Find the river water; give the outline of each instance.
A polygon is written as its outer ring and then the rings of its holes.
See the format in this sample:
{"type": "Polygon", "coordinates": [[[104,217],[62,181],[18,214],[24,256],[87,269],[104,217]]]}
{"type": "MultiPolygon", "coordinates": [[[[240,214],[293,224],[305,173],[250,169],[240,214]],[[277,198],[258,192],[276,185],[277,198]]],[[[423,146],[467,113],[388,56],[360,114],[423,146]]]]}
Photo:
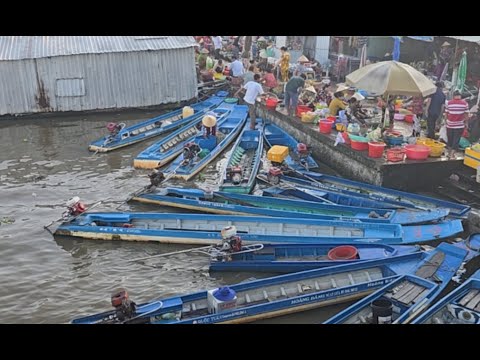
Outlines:
{"type": "MultiPolygon", "coordinates": [[[[60,217],[65,208],[64,202],[76,194],[87,204],[103,201],[94,211],[156,211],[153,206],[123,203],[128,195],[148,184],[147,171],[133,169],[133,157],[159,138],[105,154],[94,154],[88,151],[88,143],[105,135],[107,122],[124,122],[128,125],[156,116],[158,111],[132,110],[127,112],[65,115],[0,121],[0,223],[0,297],[2,304],[0,323],[67,323],[73,318],[111,309],[110,294],[120,287],[126,288],[134,301],[141,303],[160,297],[186,293],[239,282],[247,279],[264,277],[268,274],[209,274],[207,258],[198,253],[183,254],[133,263],[132,259],[187,248],[183,246],[151,243],[109,242],[66,238],[55,238],[42,227],[60,217]]],[[[263,321],[275,323],[314,323],[324,320],[345,306],[339,306],[263,321]]],[[[215,185],[226,158],[224,153],[217,162],[210,165],[196,184],[203,187],[215,185]]],[[[171,181],[172,185],[185,186],[191,185],[181,181],[171,181]]],[[[180,212],[174,209],[160,209],[158,211],[180,212]]]]}

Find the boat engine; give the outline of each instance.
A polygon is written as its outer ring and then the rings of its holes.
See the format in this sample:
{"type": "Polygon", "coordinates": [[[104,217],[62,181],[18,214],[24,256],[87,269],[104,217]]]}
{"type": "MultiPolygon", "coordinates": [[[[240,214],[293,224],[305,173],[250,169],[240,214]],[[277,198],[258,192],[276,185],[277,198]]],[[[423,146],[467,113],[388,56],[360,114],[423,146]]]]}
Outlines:
{"type": "Polygon", "coordinates": [[[183,150],[183,155],[184,159],[182,163],[183,167],[187,165],[196,158],[196,156],[200,153],[201,149],[199,145],[193,142],[188,142],[190,143],[185,144],[183,150]]]}
{"type": "Polygon", "coordinates": [[[282,169],[278,167],[271,167],[268,172],[267,175],[267,179],[269,183],[276,185],[278,185],[280,181],[280,177],[282,174],[282,169]]]}
{"type": "Polygon", "coordinates": [[[117,135],[126,125],[123,123],[118,124],[113,122],[109,122],[106,127],[112,137],[117,135]]]}
{"type": "Polygon", "coordinates": [[[227,168],[226,172],[227,174],[227,178],[231,180],[234,185],[237,185],[241,183],[242,179],[242,168],[239,166],[233,166],[235,167],[231,167],[227,168]]]}
{"type": "Polygon", "coordinates": [[[241,238],[237,235],[237,231],[235,226],[229,226],[222,229],[221,233],[223,241],[222,244],[222,250],[232,252],[237,252],[242,250],[242,243],[241,238]]]}
{"type": "Polygon", "coordinates": [[[111,299],[111,303],[115,310],[116,316],[119,321],[124,321],[133,317],[136,315],[136,303],[129,299],[127,291],[122,289],[112,294],[111,299]]]}
{"type": "Polygon", "coordinates": [[[150,179],[150,183],[152,187],[158,187],[165,179],[163,172],[157,170],[148,175],[149,179],[150,179]]]}
{"type": "Polygon", "coordinates": [[[62,216],[63,218],[67,218],[73,216],[77,216],[83,213],[87,210],[87,206],[82,202],[81,202],[79,197],[75,196],[67,201],[66,203],[67,209],[62,216]]]}
{"type": "Polygon", "coordinates": [[[297,152],[299,159],[300,164],[306,168],[308,171],[308,156],[310,155],[310,151],[305,143],[298,143],[297,146],[297,152]]]}

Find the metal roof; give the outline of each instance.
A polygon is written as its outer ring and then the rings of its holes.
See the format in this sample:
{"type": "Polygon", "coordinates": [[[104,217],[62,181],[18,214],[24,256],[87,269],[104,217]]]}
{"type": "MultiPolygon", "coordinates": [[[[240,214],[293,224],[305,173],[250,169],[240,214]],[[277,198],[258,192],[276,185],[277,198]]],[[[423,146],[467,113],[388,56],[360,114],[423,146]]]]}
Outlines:
{"type": "Polygon", "coordinates": [[[459,40],[467,41],[470,42],[480,43],[480,36],[445,36],[448,37],[453,38],[459,40]]]}
{"type": "Polygon", "coordinates": [[[0,60],[11,60],[30,59],[69,55],[120,52],[126,52],[173,49],[192,47],[197,45],[193,36],[0,36],[0,60]]]}

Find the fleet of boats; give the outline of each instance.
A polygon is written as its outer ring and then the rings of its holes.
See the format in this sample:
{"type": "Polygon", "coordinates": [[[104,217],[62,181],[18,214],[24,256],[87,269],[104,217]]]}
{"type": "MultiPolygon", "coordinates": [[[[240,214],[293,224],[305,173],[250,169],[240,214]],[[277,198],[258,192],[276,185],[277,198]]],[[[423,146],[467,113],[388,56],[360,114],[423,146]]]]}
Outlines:
{"type": "Polygon", "coordinates": [[[143,241],[199,245],[205,245],[210,259],[210,271],[261,272],[284,274],[264,279],[244,282],[189,294],[165,297],[161,294],[153,301],[138,305],[130,299],[126,289],[111,295],[113,310],[71,320],[75,324],[128,323],[170,324],[243,323],[354,300],[359,300],[325,322],[329,324],[465,323],[480,324],[480,271],[444,298],[437,299],[452,278],[456,277],[466,262],[478,255],[480,236],[473,235],[465,241],[454,244],[439,241],[463,232],[462,220],[470,210],[470,206],[367,184],[310,171],[318,167],[310,152],[310,147],[299,142],[279,127],[258,118],[255,129],[249,129],[248,107],[226,101],[227,92],[221,92],[192,106],[193,114],[185,114],[179,109],[128,127],[123,124],[109,124],[110,135],[91,143],[88,150],[106,152],[160,135],[166,135],[140,153],[133,162],[136,168],[155,169],[160,178],[128,199],[158,206],[176,207],[199,213],[127,212],[93,212],[69,208],[69,215],[62,218],[54,234],[89,239],[143,241]],[[162,179],[171,178],[190,180],[232,144],[217,189],[180,188],[163,186],[162,179]],[[207,113],[216,117],[215,129],[207,135],[202,127],[202,120],[207,113]],[[269,149],[270,170],[260,172],[264,147],[269,149]],[[257,179],[268,186],[250,196],[257,179]],[[434,240],[437,247],[422,246],[434,240]]]}

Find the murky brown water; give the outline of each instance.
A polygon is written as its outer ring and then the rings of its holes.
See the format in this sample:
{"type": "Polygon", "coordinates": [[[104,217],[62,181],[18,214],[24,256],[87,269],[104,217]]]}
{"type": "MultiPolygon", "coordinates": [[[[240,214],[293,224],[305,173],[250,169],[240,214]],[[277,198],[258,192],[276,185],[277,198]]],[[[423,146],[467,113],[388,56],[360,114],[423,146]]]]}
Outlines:
{"type": "MultiPolygon", "coordinates": [[[[129,195],[149,183],[146,170],[134,170],[132,164],[134,156],[159,138],[109,153],[94,155],[87,150],[88,143],[104,135],[105,123],[112,121],[122,121],[129,125],[158,113],[137,110],[118,114],[81,114],[47,118],[7,120],[0,121],[0,221],[3,220],[0,226],[0,297],[2,304],[0,323],[65,323],[76,317],[110,309],[110,293],[118,287],[125,287],[138,304],[155,298],[191,292],[239,282],[249,278],[267,276],[260,274],[209,274],[207,257],[197,254],[180,254],[139,263],[130,260],[158,253],[171,251],[187,247],[151,243],[107,242],[54,237],[42,228],[51,221],[60,217],[66,200],[76,195],[88,204],[103,201],[95,211],[114,211],[118,207],[126,211],[156,211],[151,206],[122,203],[129,195]]],[[[306,323],[324,320],[341,308],[330,307],[326,309],[262,321],[273,323],[306,323]]],[[[202,180],[194,180],[203,187],[216,185],[218,173],[226,163],[224,153],[218,162],[209,165],[202,180]]],[[[181,186],[190,186],[187,182],[177,181],[172,183],[181,186]]],[[[180,212],[174,209],[161,209],[160,211],[180,212]]]]}

